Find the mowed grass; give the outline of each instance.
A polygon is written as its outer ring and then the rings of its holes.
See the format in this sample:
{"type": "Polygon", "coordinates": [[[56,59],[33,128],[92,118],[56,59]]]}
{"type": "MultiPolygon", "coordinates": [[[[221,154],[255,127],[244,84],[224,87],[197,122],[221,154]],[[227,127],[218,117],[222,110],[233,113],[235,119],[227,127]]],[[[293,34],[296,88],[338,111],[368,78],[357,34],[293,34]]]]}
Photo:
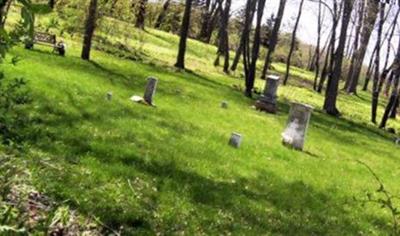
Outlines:
{"type": "MultiPolygon", "coordinates": [[[[209,234],[262,235],[387,235],[390,231],[390,214],[378,206],[372,205],[361,206],[353,197],[365,197],[365,190],[374,191],[378,186],[369,172],[355,160],[361,160],[373,168],[393,193],[400,193],[399,147],[395,146],[391,136],[369,124],[370,95],[361,92],[360,97],[340,96],[339,105],[344,117],[338,119],[325,115],[321,110],[323,96],[305,88],[289,85],[279,89],[279,114],[273,115],[258,112],[251,108],[254,101],[246,98],[231,85],[243,85],[244,81],[235,76],[226,76],[213,66],[216,48],[191,40],[188,46],[187,67],[191,72],[176,71],[173,67],[177,50],[178,37],[151,29],[141,33],[130,29],[131,34],[127,41],[128,45],[139,50],[146,60],[141,62],[122,59],[94,50],[91,63],[80,60],[80,40],[68,40],[68,55],[64,58],[50,53],[51,49],[42,46],[31,52],[17,47],[10,53],[24,59],[16,66],[4,65],[6,77],[26,77],[35,100],[31,114],[42,119],[32,130],[42,130],[41,139],[29,142],[29,157],[35,181],[40,190],[90,216],[96,217],[108,227],[117,230],[122,229],[123,235],[142,234],[176,234],[185,233],[191,235],[209,234]],[[281,133],[285,127],[290,101],[301,101],[315,106],[304,152],[291,150],[281,145],[281,133]],[[128,99],[133,95],[142,95],[148,75],[160,78],[155,99],[156,108],[133,103],[128,99]],[[231,132],[240,132],[244,138],[241,148],[236,150],[227,145],[231,132]],[[229,101],[229,109],[220,109],[221,101],[229,101]],[[114,92],[112,101],[105,100],[108,91],[114,92]]],[[[390,126],[399,128],[399,122],[391,121],[390,126]]],[[[256,86],[263,87],[263,81],[258,81],[256,86]]],[[[296,76],[302,76],[301,70],[296,70],[296,76]]],[[[125,40],[113,35],[113,40],[125,40]]]]}

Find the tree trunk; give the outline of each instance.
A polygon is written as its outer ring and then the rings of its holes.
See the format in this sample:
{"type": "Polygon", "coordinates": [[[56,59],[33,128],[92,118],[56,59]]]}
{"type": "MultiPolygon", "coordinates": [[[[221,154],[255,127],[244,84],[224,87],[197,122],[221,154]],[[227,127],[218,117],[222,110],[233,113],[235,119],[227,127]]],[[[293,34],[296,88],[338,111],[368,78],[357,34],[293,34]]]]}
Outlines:
{"type": "Polygon", "coordinates": [[[350,70],[351,74],[349,73],[347,80],[348,80],[348,87],[346,90],[347,93],[352,93],[357,94],[357,87],[362,67],[365,56],[370,39],[379,11],[379,5],[378,1],[367,1],[368,6],[367,7],[367,11],[366,16],[361,34],[361,38],[360,47],[355,52],[353,56],[354,62],[350,70]]]}
{"type": "Polygon", "coordinates": [[[315,54],[315,61],[313,62],[315,66],[315,76],[314,81],[313,88],[316,92],[317,89],[317,86],[318,78],[320,70],[320,51],[321,37],[322,25],[321,12],[322,4],[322,0],[319,0],[318,7],[318,13],[317,38],[317,42],[315,54]]]}
{"type": "Polygon", "coordinates": [[[335,54],[335,59],[334,68],[332,72],[332,76],[329,78],[326,92],[324,105],[324,109],[327,113],[331,115],[336,116],[340,115],[340,113],[336,106],[337,99],[338,93],[338,88],[341,74],[342,70],[342,66],[347,34],[347,30],[349,22],[351,17],[351,13],[353,8],[353,0],[344,1],[341,30],[340,34],[338,47],[335,54]]]}
{"type": "Polygon", "coordinates": [[[330,56],[331,54],[329,53],[331,46],[330,44],[328,47],[328,49],[326,55],[324,64],[323,68],[321,72],[321,77],[319,81],[317,91],[318,93],[322,93],[323,88],[328,72],[328,68],[330,60],[330,56]]]}
{"type": "Polygon", "coordinates": [[[0,0],[0,28],[2,28],[4,27],[7,16],[8,11],[12,2],[12,0],[0,0]]]}
{"type": "MultiPolygon", "coordinates": [[[[397,20],[399,16],[400,12],[400,7],[397,11],[392,23],[390,31],[390,34],[388,31],[389,37],[387,41],[387,50],[385,59],[385,63],[383,68],[385,69],[387,68],[391,50],[392,38],[393,40],[394,33],[396,29],[397,24],[397,20]]],[[[392,82],[392,80],[390,80],[394,77],[388,77],[390,78],[386,80],[384,91],[384,95],[387,96],[388,96],[392,82]]],[[[384,83],[384,81],[381,82],[384,83]]],[[[400,41],[399,42],[400,44],[400,41]]],[[[400,48],[400,45],[399,46],[400,48]]]]}
{"type": "Polygon", "coordinates": [[[224,65],[223,70],[225,73],[229,73],[229,59],[230,55],[229,40],[229,34],[228,30],[230,13],[231,5],[231,1],[233,0],[226,0],[224,12],[222,17],[224,20],[222,21],[223,23],[222,27],[224,28],[223,32],[223,36],[224,40],[223,40],[224,60],[224,65]]]}
{"type": "Polygon", "coordinates": [[[163,5],[162,9],[156,21],[155,28],[158,29],[160,28],[163,22],[169,8],[170,4],[170,0],[166,0],[163,5]]]}
{"type": "Polygon", "coordinates": [[[321,77],[318,88],[318,92],[321,93],[325,82],[327,77],[331,77],[332,75],[333,68],[335,57],[336,37],[336,32],[340,16],[340,12],[338,8],[338,2],[335,0],[333,2],[333,17],[332,21],[333,21],[331,34],[330,43],[328,47],[326,59],[323,71],[322,72],[321,77]]]}
{"type": "Polygon", "coordinates": [[[224,55],[224,49],[225,49],[224,45],[225,37],[224,14],[224,10],[222,5],[220,4],[217,10],[219,13],[220,17],[220,21],[218,35],[218,41],[217,56],[214,62],[214,66],[219,66],[220,64],[220,56],[223,55],[224,55]]]}
{"type": "Polygon", "coordinates": [[[245,12],[245,18],[238,48],[237,48],[234,59],[232,63],[231,70],[234,71],[237,69],[237,66],[239,62],[243,52],[245,48],[246,41],[248,40],[251,29],[254,16],[255,6],[255,0],[247,0],[245,12]]]}
{"type": "MultiPolygon", "coordinates": [[[[330,60],[331,53],[331,49],[333,45],[334,41],[333,42],[332,38],[334,34],[334,28],[336,28],[335,24],[332,28],[332,30],[329,37],[328,38],[326,44],[327,47],[325,57],[324,64],[321,72],[321,76],[319,81],[318,83],[317,92],[320,93],[322,92],[323,88],[328,72],[329,66],[331,59],[330,60]]],[[[326,49],[322,50],[325,51],[325,50],[326,49]]],[[[318,76],[317,73],[316,76],[318,76]]]]}
{"type": "Polygon", "coordinates": [[[254,41],[252,51],[251,58],[246,76],[246,81],[245,96],[250,97],[252,97],[252,91],[254,87],[255,78],[256,74],[256,66],[259,55],[260,44],[261,38],[261,27],[265,4],[266,0],[258,0],[257,7],[257,18],[255,31],[254,36],[254,41]]]}
{"type": "Polygon", "coordinates": [[[274,27],[271,36],[269,40],[269,43],[267,55],[265,60],[264,67],[262,73],[261,78],[265,78],[271,63],[271,59],[276,47],[278,40],[280,27],[281,27],[282,20],[286,5],[286,0],[280,0],[278,11],[275,21],[274,27]]]}
{"type": "Polygon", "coordinates": [[[219,19],[220,15],[218,11],[215,11],[211,18],[210,22],[209,20],[209,25],[208,25],[205,37],[202,40],[203,42],[209,44],[211,40],[212,35],[217,25],[218,17],[219,19]]]}
{"type": "MultiPolygon", "coordinates": [[[[358,15],[358,22],[355,31],[355,37],[353,45],[353,49],[356,51],[357,51],[359,47],[359,43],[360,37],[359,37],[363,23],[364,19],[364,12],[365,4],[364,0],[361,0],[360,3],[358,15]]],[[[349,79],[353,73],[354,65],[356,57],[354,54],[352,58],[351,56],[351,61],[348,76],[345,83],[344,89],[348,92],[348,89],[351,82],[351,79],[349,79]]]]}
{"type": "Polygon", "coordinates": [[[143,30],[145,27],[145,22],[146,10],[147,0],[140,0],[138,6],[137,12],[136,14],[136,18],[135,27],[143,30]]]}
{"type": "Polygon", "coordinates": [[[224,1],[219,0],[215,0],[211,1],[207,0],[204,8],[203,8],[201,29],[198,36],[196,37],[200,40],[206,43],[210,43],[211,38],[214,30],[216,26],[219,15],[220,15],[218,10],[221,6],[222,8],[222,2],[224,1]]]}
{"type": "Polygon", "coordinates": [[[397,114],[400,104],[400,91],[398,91],[398,98],[393,108],[390,113],[390,118],[392,119],[396,119],[397,114]]]}
{"type": "Polygon", "coordinates": [[[56,1],[54,0],[49,0],[48,3],[48,4],[51,9],[55,9],[54,8],[56,1]]]}
{"type": "Polygon", "coordinates": [[[398,106],[399,94],[399,88],[398,90],[399,84],[399,79],[400,79],[399,75],[396,76],[392,74],[392,76],[393,76],[397,77],[395,79],[394,77],[395,83],[393,87],[394,88],[389,99],[387,106],[386,106],[384,114],[379,127],[381,128],[385,128],[388,120],[389,119],[392,112],[395,111],[396,111],[396,106],[398,106]]]}
{"type": "Polygon", "coordinates": [[[388,64],[391,48],[391,44],[396,28],[398,22],[397,22],[399,17],[400,11],[400,7],[397,11],[392,23],[391,28],[389,35],[387,46],[387,51],[385,61],[384,67],[382,68],[386,69],[388,64]]]}
{"type": "Polygon", "coordinates": [[[378,106],[379,98],[379,94],[380,64],[380,47],[379,47],[381,40],[384,22],[385,21],[384,17],[385,13],[385,5],[384,3],[380,3],[380,20],[378,30],[377,44],[378,46],[376,51],[375,62],[375,68],[373,86],[372,100],[371,113],[371,122],[376,123],[377,110],[378,106]]]}
{"type": "Polygon", "coordinates": [[[292,35],[291,45],[289,53],[287,60],[286,67],[286,72],[283,84],[286,85],[289,77],[290,71],[291,59],[294,49],[295,45],[296,37],[297,30],[302,13],[303,6],[304,2],[304,0],[301,0],[299,7],[298,13],[292,35]]]}
{"type": "MultiPolygon", "coordinates": [[[[211,0],[206,0],[202,10],[201,21],[201,26],[199,34],[197,38],[200,40],[205,38],[206,37],[208,28],[212,13],[210,12],[211,0]]],[[[215,3],[214,1],[214,3],[213,6],[215,3]]]]}
{"type": "Polygon", "coordinates": [[[94,33],[96,25],[97,15],[97,7],[98,1],[96,0],[90,0],[85,26],[85,30],[83,42],[83,46],[82,51],[81,58],[85,60],[90,60],[90,54],[92,42],[92,40],[94,33]]]}
{"type": "Polygon", "coordinates": [[[184,14],[181,27],[180,39],[179,48],[176,65],[174,66],[181,69],[185,69],[185,59],[186,47],[189,30],[191,13],[192,4],[193,0],[186,0],[186,2],[184,14]]]}

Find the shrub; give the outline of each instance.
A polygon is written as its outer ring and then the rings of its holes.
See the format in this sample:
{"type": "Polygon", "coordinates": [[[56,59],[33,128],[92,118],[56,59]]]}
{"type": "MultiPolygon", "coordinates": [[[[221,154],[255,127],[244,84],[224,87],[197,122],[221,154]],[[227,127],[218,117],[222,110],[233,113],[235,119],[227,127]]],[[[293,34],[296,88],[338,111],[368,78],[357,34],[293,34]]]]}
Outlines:
{"type": "Polygon", "coordinates": [[[27,133],[26,131],[29,126],[30,121],[27,109],[27,105],[31,103],[32,100],[29,92],[26,87],[26,83],[25,80],[20,78],[9,81],[6,81],[3,73],[0,73],[0,129],[1,143],[9,145],[15,143],[21,143],[24,139],[27,133]]]}

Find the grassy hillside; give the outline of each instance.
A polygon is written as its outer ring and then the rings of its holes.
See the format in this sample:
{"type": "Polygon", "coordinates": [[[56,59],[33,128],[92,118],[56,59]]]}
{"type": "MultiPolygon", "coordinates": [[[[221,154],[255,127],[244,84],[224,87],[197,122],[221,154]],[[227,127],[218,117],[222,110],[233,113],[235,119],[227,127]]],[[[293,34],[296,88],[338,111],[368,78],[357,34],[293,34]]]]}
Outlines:
{"type": "MultiPolygon", "coordinates": [[[[143,61],[126,60],[97,50],[92,53],[93,62],[80,61],[80,40],[68,39],[68,55],[64,58],[52,54],[50,48],[38,47],[32,52],[18,47],[11,52],[12,56],[18,55],[23,59],[17,66],[5,65],[4,69],[7,77],[23,77],[28,80],[34,99],[32,115],[42,120],[31,129],[43,132],[39,139],[29,143],[28,156],[33,180],[40,190],[89,216],[95,216],[108,227],[121,230],[127,235],[136,233],[151,234],[192,234],[303,235],[387,235],[390,231],[390,215],[378,206],[370,205],[363,206],[352,197],[365,197],[365,190],[374,191],[378,186],[369,172],[355,160],[362,160],[373,168],[392,192],[400,193],[399,179],[399,148],[394,145],[392,137],[368,124],[370,95],[362,92],[359,97],[340,96],[339,104],[344,116],[338,120],[321,113],[323,97],[311,91],[305,82],[312,79],[312,74],[297,69],[289,85],[279,89],[279,114],[273,115],[258,112],[251,108],[254,101],[246,98],[232,86],[245,83],[237,76],[223,76],[220,69],[212,66],[216,48],[191,40],[188,47],[187,66],[192,72],[177,72],[172,66],[176,56],[178,37],[150,29],[143,33],[135,32],[130,25],[129,37],[118,36],[118,31],[107,39],[113,42],[123,42],[140,55],[143,61]],[[285,126],[290,101],[301,101],[315,106],[304,152],[290,150],[282,145],[280,136],[285,126]],[[157,109],[133,103],[128,99],[133,95],[142,95],[148,75],[160,79],[155,101],[157,109]],[[239,132],[245,137],[241,149],[230,148],[227,144],[231,132],[239,132]],[[219,103],[224,100],[229,101],[229,110],[221,109],[219,103]],[[109,90],[115,94],[112,101],[106,101],[106,94],[109,90]]],[[[400,128],[399,122],[392,122],[389,126],[400,128]]],[[[284,69],[278,63],[275,67],[278,72],[284,69]]],[[[261,88],[264,82],[258,81],[257,86],[261,88]]],[[[116,23],[115,28],[127,28],[116,23]]]]}

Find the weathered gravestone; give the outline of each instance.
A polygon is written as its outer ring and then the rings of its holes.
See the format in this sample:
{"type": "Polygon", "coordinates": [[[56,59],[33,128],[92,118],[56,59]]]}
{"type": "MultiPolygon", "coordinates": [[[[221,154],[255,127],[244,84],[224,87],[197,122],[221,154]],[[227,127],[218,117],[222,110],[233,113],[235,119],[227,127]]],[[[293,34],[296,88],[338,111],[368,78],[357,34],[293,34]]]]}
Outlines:
{"type": "Polygon", "coordinates": [[[278,76],[270,75],[266,77],[268,78],[267,79],[265,87],[263,94],[260,98],[256,103],[255,106],[257,110],[263,111],[274,114],[277,112],[277,91],[279,86],[279,82],[280,78],[278,76]]]}
{"type": "Polygon", "coordinates": [[[400,146],[400,138],[396,138],[395,140],[395,144],[399,146],[400,146]]]}
{"type": "Polygon", "coordinates": [[[297,103],[292,103],[289,115],[287,126],[285,130],[282,134],[283,144],[291,147],[298,150],[303,150],[305,141],[306,134],[309,124],[313,107],[305,104],[297,103]]]}
{"type": "Polygon", "coordinates": [[[109,101],[111,101],[113,96],[113,93],[112,92],[108,92],[106,96],[106,99],[109,101]]]}
{"type": "Polygon", "coordinates": [[[144,97],[139,96],[135,95],[130,98],[133,102],[141,103],[153,106],[155,106],[153,102],[153,98],[155,94],[157,86],[158,81],[157,79],[153,77],[149,77],[147,83],[144,95],[144,97]]]}
{"type": "Polygon", "coordinates": [[[228,102],[226,101],[222,101],[221,104],[221,108],[227,109],[228,107],[228,102]]]}
{"type": "Polygon", "coordinates": [[[153,77],[149,77],[148,80],[144,96],[144,101],[148,104],[153,106],[153,98],[155,94],[158,81],[157,79],[153,77]]]}
{"type": "Polygon", "coordinates": [[[231,137],[229,141],[229,145],[236,148],[239,148],[241,144],[242,140],[242,135],[237,133],[232,133],[231,137]]]}

